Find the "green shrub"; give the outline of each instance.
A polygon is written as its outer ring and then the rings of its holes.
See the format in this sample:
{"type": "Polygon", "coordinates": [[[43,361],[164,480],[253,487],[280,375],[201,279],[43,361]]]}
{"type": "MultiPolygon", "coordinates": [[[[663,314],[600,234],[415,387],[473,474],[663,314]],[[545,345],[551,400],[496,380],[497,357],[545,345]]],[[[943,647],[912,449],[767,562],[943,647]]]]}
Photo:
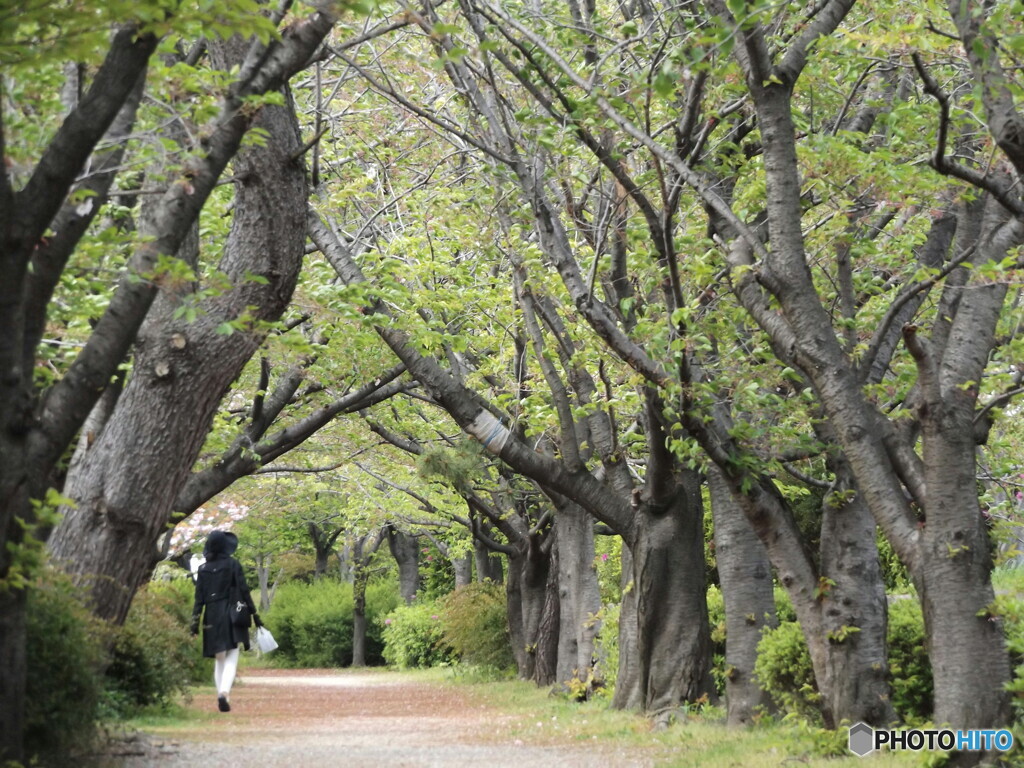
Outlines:
{"type": "Polygon", "coordinates": [[[462,661],[468,664],[504,670],[515,666],[508,630],[507,607],[503,585],[487,582],[468,584],[453,592],[442,600],[442,618],[444,629],[444,640],[454,651],[462,661]]]}
{"type": "Polygon", "coordinates": [[[443,641],[443,631],[440,614],[441,609],[435,601],[407,605],[400,605],[383,618],[382,634],[384,643],[383,657],[389,665],[401,668],[442,666],[452,662],[453,652],[443,641]]]}
{"type": "MultiPolygon", "coordinates": [[[[888,608],[888,642],[892,702],[898,716],[905,721],[922,721],[931,716],[933,691],[931,670],[925,649],[926,641],[921,610],[916,599],[896,600],[888,608]]],[[[815,685],[809,653],[799,626],[795,621],[786,621],[774,629],[765,630],[759,645],[755,672],[762,688],[768,692],[782,711],[797,713],[815,723],[819,721],[818,705],[820,698],[815,685]]]]}
{"type": "Polygon", "coordinates": [[[762,689],[769,693],[778,708],[784,712],[796,713],[814,724],[820,722],[819,704],[820,696],[815,686],[813,670],[808,650],[798,622],[786,621],[773,628],[766,628],[758,645],[758,654],[755,666],[755,674],[762,689]]]}
{"type": "Polygon", "coordinates": [[[891,686],[891,700],[898,715],[904,720],[926,720],[931,716],[933,703],[933,690],[932,673],[927,654],[923,618],[919,602],[915,599],[894,600],[889,606],[887,640],[888,644],[891,686]]]}
{"type": "Polygon", "coordinates": [[[106,625],[94,617],[83,605],[80,595],[66,576],[48,568],[28,591],[26,639],[27,686],[25,704],[25,747],[28,754],[38,756],[44,764],[67,765],[69,753],[88,744],[94,736],[102,689],[102,668],[105,662],[104,645],[109,633],[106,625]]]}
{"type": "Polygon", "coordinates": [[[614,693],[619,667],[619,636],[621,603],[615,603],[603,605],[598,614],[601,624],[599,631],[595,639],[595,646],[594,653],[597,660],[594,676],[596,681],[600,682],[600,686],[595,688],[595,693],[598,698],[611,698],[614,693]]]}
{"type": "MultiPolygon", "coordinates": [[[[293,582],[284,584],[278,589],[272,607],[262,616],[280,646],[274,655],[276,663],[301,667],[338,667],[352,665],[353,600],[352,585],[336,581],[322,580],[311,584],[293,582]]],[[[391,582],[373,582],[368,586],[366,599],[367,637],[366,653],[368,664],[383,664],[382,622],[378,620],[393,609],[399,602],[397,585],[391,582]]]]}
{"type": "Polygon", "coordinates": [[[194,682],[201,665],[196,645],[189,636],[188,625],[190,614],[192,584],[190,580],[181,582],[152,582],[138,592],[134,598],[125,623],[114,635],[109,665],[106,671],[106,702],[110,716],[128,716],[145,707],[167,705],[179,694],[186,693],[190,683],[194,682]]]}

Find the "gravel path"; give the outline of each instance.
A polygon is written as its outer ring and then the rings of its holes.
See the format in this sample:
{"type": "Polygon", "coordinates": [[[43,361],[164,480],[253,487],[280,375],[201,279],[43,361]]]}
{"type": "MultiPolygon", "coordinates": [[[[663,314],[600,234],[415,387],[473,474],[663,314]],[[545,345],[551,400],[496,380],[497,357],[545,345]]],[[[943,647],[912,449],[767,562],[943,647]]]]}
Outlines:
{"type": "Polygon", "coordinates": [[[525,743],[513,735],[514,718],[477,703],[457,687],[410,682],[398,675],[377,671],[247,670],[240,678],[231,696],[232,713],[219,714],[212,693],[194,699],[190,707],[215,714],[198,719],[188,730],[138,736],[118,744],[115,754],[104,761],[104,768],[172,768],[226,766],[233,768],[311,768],[343,766],[347,768],[398,766],[420,767],[527,768],[531,766],[650,766],[654,763],[628,749],[591,748],[577,743],[525,743]]]}

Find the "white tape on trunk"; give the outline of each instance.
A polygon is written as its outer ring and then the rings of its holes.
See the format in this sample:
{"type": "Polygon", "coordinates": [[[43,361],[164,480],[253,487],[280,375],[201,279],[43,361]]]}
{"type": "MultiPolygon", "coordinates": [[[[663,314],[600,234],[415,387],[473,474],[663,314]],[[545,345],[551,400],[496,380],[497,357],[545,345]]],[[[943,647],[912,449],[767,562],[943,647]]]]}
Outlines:
{"type": "Polygon", "coordinates": [[[468,431],[474,436],[490,451],[495,454],[499,454],[507,442],[511,432],[503,425],[488,411],[482,410],[468,426],[468,431]]]}

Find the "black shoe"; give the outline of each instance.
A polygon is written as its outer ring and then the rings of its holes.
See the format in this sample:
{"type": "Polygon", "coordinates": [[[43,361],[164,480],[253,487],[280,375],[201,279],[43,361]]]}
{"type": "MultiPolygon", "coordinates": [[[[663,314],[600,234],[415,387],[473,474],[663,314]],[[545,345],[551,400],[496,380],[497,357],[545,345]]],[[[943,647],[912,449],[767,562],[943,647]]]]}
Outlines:
{"type": "Polygon", "coordinates": [[[229,712],[231,708],[227,698],[225,695],[222,694],[218,696],[218,705],[219,711],[224,712],[229,712]]]}

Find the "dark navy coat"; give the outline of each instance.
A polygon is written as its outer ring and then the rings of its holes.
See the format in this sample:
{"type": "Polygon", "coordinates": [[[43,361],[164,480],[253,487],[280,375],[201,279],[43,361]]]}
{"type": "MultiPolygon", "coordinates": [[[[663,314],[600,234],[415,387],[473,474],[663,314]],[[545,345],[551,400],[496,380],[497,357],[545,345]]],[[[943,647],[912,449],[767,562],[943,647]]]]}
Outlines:
{"type": "Polygon", "coordinates": [[[235,648],[241,643],[246,651],[250,649],[248,628],[234,626],[229,615],[229,594],[234,576],[240,597],[247,605],[252,615],[257,615],[240,563],[232,557],[222,554],[208,560],[199,567],[196,580],[195,599],[193,610],[193,625],[197,625],[202,615],[203,653],[204,657],[213,657],[219,652],[235,648]]]}

